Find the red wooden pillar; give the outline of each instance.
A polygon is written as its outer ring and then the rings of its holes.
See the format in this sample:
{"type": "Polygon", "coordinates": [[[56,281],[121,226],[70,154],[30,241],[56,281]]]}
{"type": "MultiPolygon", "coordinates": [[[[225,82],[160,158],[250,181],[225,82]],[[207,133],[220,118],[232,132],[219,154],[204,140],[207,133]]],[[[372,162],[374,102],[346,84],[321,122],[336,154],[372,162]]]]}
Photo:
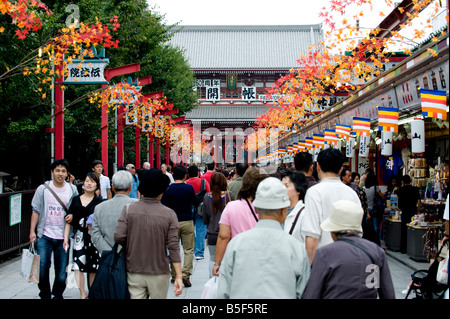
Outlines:
{"type": "MultiPolygon", "coordinates": [[[[101,160],[103,164],[104,170],[104,174],[108,177],[108,106],[103,104],[101,114],[101,160]]],[[[106,81],[110,81],[114,77],[121,75],[138,72],[140,71],[140,63],[136,63],[134,64],[127,65],[105,70],[104,74],[106,81]]],[[[118,145],[122,145],[122,159],[118,159],[118,166],[123,165],[123,139],[122,138],[122,143],[118,145]],[[121,160],[122,164],[119,164],[121,160]]],[[[108,87],[105,83],[102,87],[108,87]]],[[[120,113],[119,116],[120,119],[120,113]]]]}
{"type": "Polygon", "coordinates": [[[154,152],[153,139],[153,135],[151,134],[150,133],[148,138],[149,150],[149,161],[151,165],[151,168],[155,167],[154,164],[153,158],[154,152]]]}
{"type": "Polygon", "coordinates": [[[166,165],[169,165],[170,157],[169,159],[170,155],[170,143],[168,139],[166,142],[166,165]]]}
{"type": "Polygon", "coordinates": [[[124,126],[123,109],[123,105],[119,105],[118,107],[117,126],[117,152],[118,156],[117,161],[117,166],[119,167],[124,165],[124,126]]]}
{"type": "Polygon", "coordinates": [[[139,169],[141,166],[141,136],[140,127],[136,126],[135,131],[135,165],[136,169],[139,169]]]}
{"type": "Polygon", "coordinates": [[[59,159],[64,158],[64,92],[61,88],[63,80],[63,70],[62,65],[55,66],[55,71],[58,72],[59,70],[60,77],[56,79],[55,83],[54,98],[54,102],[56,107],[54,113],[55,118],[54,125],[54,143],[55,159],[59,159]]]}
{"type": "MultiPolygon", "coordinates": [[[[101,108],[101,140],[100,138],[101,146],[101,159],[104,169],[104,175],[108,177],[108,122],[108,106],[107,104],[103,104],[101,108]]],[[[109,85],[104,84],[101,88],[105,88],[109,85]]]]}
{"type": "Polygon", "coordinates": [[[156,140],[156,168],[160,169],[161,163],[161,145],[160,140],[158,137],[156,140]]]}

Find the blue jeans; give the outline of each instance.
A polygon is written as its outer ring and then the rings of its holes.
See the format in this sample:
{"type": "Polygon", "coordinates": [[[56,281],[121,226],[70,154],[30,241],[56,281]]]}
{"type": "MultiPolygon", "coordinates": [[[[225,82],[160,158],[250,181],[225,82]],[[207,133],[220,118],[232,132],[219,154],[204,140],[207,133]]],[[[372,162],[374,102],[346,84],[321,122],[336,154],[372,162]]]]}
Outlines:
{"type": "Polygon", "coordinates": [[[67,274],[66,270],[68,263],[69,254],[64,251],[63,244],[63,240],[58,240],[43,236],[37,239],[36,248],[37,246],[37,253],[40,257],[40,269],[39,282],[38,286],[40,290],[39,296],[43,299],[50,299],[52,294],[55,298],[62,299],[63,297],[63,293],[66,287],[66,280],[67,274]],[[54,255],[54,261],[55,277],[52,290],[50,287],[50,271],[52,252],[54,255]]]}
{"type": "Polygon", "coordinates": [[[195,257],[204,257],[205,241],[206,237],[207,225],[205,225],[203,221],[203,217],[200,216],[196,213],[194,213],[195,236],[195,246],[194,253],[195,257]]]}

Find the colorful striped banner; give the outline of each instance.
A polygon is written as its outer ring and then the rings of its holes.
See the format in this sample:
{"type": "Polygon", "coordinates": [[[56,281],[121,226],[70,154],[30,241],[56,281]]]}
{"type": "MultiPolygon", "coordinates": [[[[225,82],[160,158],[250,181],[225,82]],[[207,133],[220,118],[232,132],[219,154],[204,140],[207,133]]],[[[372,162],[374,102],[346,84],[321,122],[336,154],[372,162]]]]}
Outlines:
{"type": "Polygon", "coordinates": [[[306,137],[305,140],[305,144],[306,150],[312,150],[314,148],[313,139],[312,137],[306,137]]]}
{"type": "Polygon", "coordinates": [[[319,134],[315,133],[313,135],[313,140],[314,148],[323,148],[324,146],[325,139],[323,134],[319,134]]]}
{"type": "Polygon", "coordinates": [[[306,150],[307,150],[306,145],[306,144],[305,140],[299,140],[298,143],[298,150],[302,152],[306,150]]]}
{"type": "Polygon", "coordinates": [[[446,91],[438,90],[432,90],[420,88],[420,93],[422,109],[422,115],[425,117],[431,117],[440,119],[445,120],[447,119],[447,102],[446,91]]]}
{"type": "Polygon", "coordinates": [[[366,136],[370,136],[370,118],[365,118],[353,117],[353,123],[352,130],[358,135],[366,136]]]}
{"type": "Polygon", "coordinates": [[[294,142],[293,145],[293,151],[295,155],[298,151],[298,142],[294,142]]]}
{"type": "Polygon", "coordinates": [[[335,129],[336,133],[338,137],[348,139],[350,136],[351,130],[351,126],[339,124],[336,124],[335,129]]]}
{"type": "Polygon", "coordinates": [[[335,129],[324,129],[324,134],[325,144],[333,145],[337,145],[338,138],[336,133],[335,129]]]}
{"type": "Polygon", "coordinates": [[[398,108],[377,107],[378,111],[378,127],[380,131],[385,131],[398,132],[399,112],[398,108]]]}
{"type": "Polygon", "coordinates": [[[288,154],[292,154],[293,152],[293,145],[291,144],[287,146],[287,152],[288,154]]]}

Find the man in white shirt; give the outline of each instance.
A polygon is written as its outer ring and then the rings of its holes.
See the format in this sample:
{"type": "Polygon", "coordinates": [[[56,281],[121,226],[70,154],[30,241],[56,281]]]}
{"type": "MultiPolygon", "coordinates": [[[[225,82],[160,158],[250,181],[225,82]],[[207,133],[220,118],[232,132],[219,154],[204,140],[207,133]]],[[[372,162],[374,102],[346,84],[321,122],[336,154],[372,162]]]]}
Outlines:
{"type": "Polygon", "coordinates": [[[112,197],[111,186],[109,177],[103,175],[103,165],[101,161],[99,160],[94,160],[91,166],[93,172],[94,171],[99,178],[100,182],[100,188],[99,192],[101,193],[97,194],[102,197],[104,199],[111,199],[112,197]]]}
{"type": "Polygon", "coordinates": [[[290,202],[286,188],[278,178],[268,177],[261,182],[258,186],[253,204],[258,212],[259,220],[254,228],[238,234],[229,242],[219,270],[218,298],[233,299],[292,299],[301,298],[307,284],[310,274],[310,267],[304,245],[283,230],[281,226],[285,219],[290,202]]]}
{"type": "Polygon", "coordinates": [[[311,265],[313,260],[315,252],[317,248],[334,242],[330,233],[321,229],[320,225],[325,219],[329,217],[333,203],[339,200],[348,200],[361,205],[359,198],[355,191],[340,181],[340,175],[344,159],[339,150],[331,148],[320,151],[317,160],[317,170],[320,183],[310,187],[306,193],[305,200],[305,208],[303,212],[303,218],[301,226],[301,232],[305,239],[305,246],[311,265]]]}

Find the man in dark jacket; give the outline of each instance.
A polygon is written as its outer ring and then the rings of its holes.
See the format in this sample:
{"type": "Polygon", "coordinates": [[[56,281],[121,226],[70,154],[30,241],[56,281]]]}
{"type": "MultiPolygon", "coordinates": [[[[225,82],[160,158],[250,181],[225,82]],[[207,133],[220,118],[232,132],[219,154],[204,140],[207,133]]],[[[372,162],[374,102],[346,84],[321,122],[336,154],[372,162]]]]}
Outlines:
{"type": "Polygon", "coordinates": [[[412,217],[420,212],[420,196],[419,189],[416,187],[411,185],[411,179],[409,175],[404,175],[402,178],[402,185],[398,192],[398,206],[402,212],[401,217],[401,236],[400,247],[401,253],[406,253],[407,243],[407,223],[410,223],[412,217]]]}
{"type": "MultiPolygon", "coordinates": [[[[184,260],[182,272],[183,274],[183,282],[186,288],[191,286],[190,275],[192,275],[194,254],[195,238],[193,215],[193,207],[198,205],[200,202],[195,193],[194,186],[185,183],[187,176],[187,167],[178,164],[174,169],[173,172],[174,183],[171,184],[164,193],[161,199],[162,204],[174,210],[177,216],[179,224],[178,235],[182,242],[184,254],[184,260]]],[[[172,282],[176,276],[174,270],[172,267],[172,282]]]]}

